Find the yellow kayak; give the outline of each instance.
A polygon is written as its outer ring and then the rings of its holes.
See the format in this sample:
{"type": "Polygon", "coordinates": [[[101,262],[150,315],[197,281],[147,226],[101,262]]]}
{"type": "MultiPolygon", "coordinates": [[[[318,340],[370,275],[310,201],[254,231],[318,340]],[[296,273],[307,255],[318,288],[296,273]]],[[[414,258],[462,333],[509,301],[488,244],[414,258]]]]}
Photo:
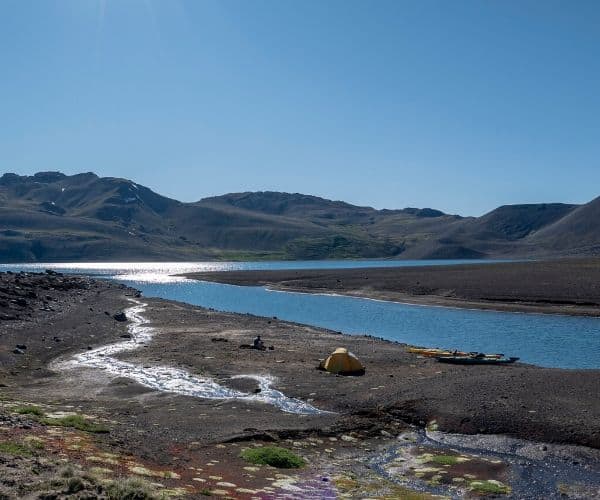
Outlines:
{"type": "MultiPolygon", "coordinates": [[[[475,352],[450,351],[450,350],[438,348],[410,347],[408,347],[407,352],[421,355],[427,357],[474,357],[480,354],[475,352]]],[[[486,354],[478,356],[481,358],[498,359],[503,357],[503,354],[486,354]]]]}

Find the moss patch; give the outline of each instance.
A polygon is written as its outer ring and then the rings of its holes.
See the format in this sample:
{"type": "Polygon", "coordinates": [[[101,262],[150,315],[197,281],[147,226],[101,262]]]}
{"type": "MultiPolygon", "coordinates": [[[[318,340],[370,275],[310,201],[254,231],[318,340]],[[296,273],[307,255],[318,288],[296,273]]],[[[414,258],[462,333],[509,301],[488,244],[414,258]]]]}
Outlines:
{"type": "Polygon", "coordinates": [[[384,500],[394,500],[398,499],[407,500],[432,500],[442,498],[428,493],[412,490],[403,486],[394,484],[386,481],[382,481],[378,478],[364,481],[360,481],[350,476],[341,475],[333,478],[335,486],[342,498],[376,498],[384,500]]]}
{"type": "Polygon", "coordinates": [[[10,455],[23,457],[32,455],[31,449],[27,447],[15,442],[6,441],[4,442],[0,442],[0,453],[5,453],[10,455]]]}
{"type": "Polygon", "coordinates": [[[49,426],[57,426],[73,428],[87,432],[96,433],[108,433],[109,429],[104,426],[97,424],[86,419],[80,415],[68,415],[68,416],[57,418],[45,417],[40,419],[40,422],[49,426]]]}
{"type": "Polygon", "coordinates": [[[274,467],[287,469],[294,468],[300,468],[307,464],[305,460],[284,448],[273,446],[267,446],[263,447],[243,450],[240,456],[245,460],[251,463],[263,465],[269,465],[274,467]]]}
{"type": "Polygon", "coordinates": [[[509,486],[507,486],[502,483],[498,481],[490,480],[483,480],[481,481],[474,481],[470,482],[469,487],[473,492],[481,494],[509,494],[511,490],[509,486]]]}
{"type": "Polygon", "coordinates": [[[434,455],[428,462],[434,463],[442,465],[454,465],[463,461],[459,457],[452,455],[434,455]]]}

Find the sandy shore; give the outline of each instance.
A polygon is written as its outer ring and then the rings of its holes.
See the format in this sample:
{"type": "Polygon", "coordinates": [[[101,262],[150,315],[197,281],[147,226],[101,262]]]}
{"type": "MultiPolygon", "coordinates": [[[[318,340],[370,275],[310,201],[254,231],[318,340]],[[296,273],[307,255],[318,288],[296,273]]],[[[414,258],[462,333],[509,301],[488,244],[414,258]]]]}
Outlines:
{"type": "Polygon", "coordinates": [[[600,316],[600,259],[571,259],[566,260],[445,266],[301,270],[237,271],[192,273],[185,276],[193,279],[247,286],[268,286],[276,289],[314,293],[335,293],[408,303],[519,312],[529,312],[592,316],[600,316]]]}
{"type": "MultiPolygon", "coordinates": [[[[118,354],[116,358],[144,367],[174,367],[250,395],[259,388],[254,380],[234,378],[240,375],[273,376],[275,388],[291,398],[298,398],[328,413],[305,415],[286,413],[274,405],[236,399],[204,399],[153,390],[128,379],[88,368],[52,371],[48,364],[111,342],[128,342],[129,322],[118,322],[112,315],[131,306],[138,292],[122,286],[81,278],[21,276],[16,294],[22,295],[46,285],[52,297],[52,311],[29,304],[18,319],[0,321],[0,378],[3,400],[0,416],[9,437],[45,439],[50,461],[66,456],[80,467],[108,469],[114,475],[128,475],[149,470],[176,474],[160,480],[166,488],[182,488],[179,495],[199,495],[202,489],[230,491],[234,498],[249,498],[272,482],[275,472],[269,469],[250,471],[239,457],[240,448],[251,443],[275,442],[295,448],[313,464],[312,474],[334,474],[329,457],[335,456],[338,470],[362,467],[360,477],[368,477],[373,471],[357,458],[395,441],[400,433],[427,427],[462,434],[502,434],[532,441],[600,448],[600,371],[546,369],[520,364],[507,367],[465,367],[444,365],[406,353],[403,345],[371,338],[345,335],[303,325],[246,315],[224,313],[159,299],[142,298],[144,317],[155,333],[151,341],[137,349],[118,354]],[[110,433],[92,435],[47,427],[14,411],[22,404],[35,404],[48,413],[77,412],[105,425],[110,433]],[[318,361],[339,346],[345,346],[361,358],[367,369],[364,377],[341,377],[315,370],[318,361]],[[239,348],[259,333],[275,349],[262,352],[239,348]],[[14,352],[17,344],[26,346],[21,353],[14,352]]],[[[31,481],[32,458],[23,458],[22,478],[31,481]]],[[[14,277],[2,276],[4,288],[14,277]]],[[[18,305],[10,302],[9,311],[17,311],[18,305]]]]}

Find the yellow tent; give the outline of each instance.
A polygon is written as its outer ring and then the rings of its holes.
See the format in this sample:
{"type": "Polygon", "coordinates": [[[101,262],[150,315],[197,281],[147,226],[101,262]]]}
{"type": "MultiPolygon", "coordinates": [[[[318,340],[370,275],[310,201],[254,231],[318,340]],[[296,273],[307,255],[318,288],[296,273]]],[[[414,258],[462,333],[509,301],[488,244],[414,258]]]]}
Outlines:
{"type": "Polygon", "coordinates": [[[337,348],[330,356],[320,363],[319,368],[336,374],[347,375],[361,375],[365,373],[365,368],[355,355],[349,352],[344,348],[337,348]]]}

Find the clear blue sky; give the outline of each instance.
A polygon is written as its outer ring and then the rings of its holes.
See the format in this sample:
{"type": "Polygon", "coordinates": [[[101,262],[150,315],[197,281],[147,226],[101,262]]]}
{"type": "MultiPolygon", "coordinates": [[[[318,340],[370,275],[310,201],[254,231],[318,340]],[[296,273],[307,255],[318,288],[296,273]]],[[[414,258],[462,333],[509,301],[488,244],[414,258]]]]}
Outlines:
{"type": "Polygon", "coordinates": [[[600,1],[458,1],[244,0],[0,0],[0,172],[33,173],[40,170],[83,171],[130,178],[168,196],[188,201],[232,191],[275,190],[307,193],[378,207],[428,206],[463,215],[478,215],[505,203],[553,201],[584,202],[600,195],[600,1]]]}

